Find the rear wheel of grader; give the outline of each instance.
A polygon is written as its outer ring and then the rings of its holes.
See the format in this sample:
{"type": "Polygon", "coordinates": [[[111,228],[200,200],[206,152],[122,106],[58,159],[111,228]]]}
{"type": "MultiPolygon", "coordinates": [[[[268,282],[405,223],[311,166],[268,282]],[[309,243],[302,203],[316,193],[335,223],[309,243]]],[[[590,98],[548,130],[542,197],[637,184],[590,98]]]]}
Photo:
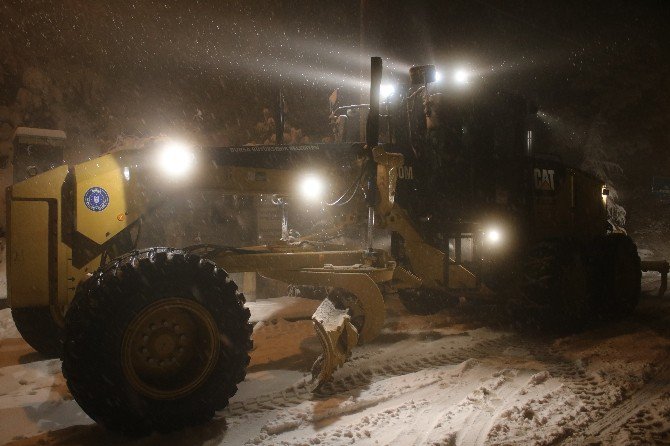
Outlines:
{"type": "Polygon", "coordinates": [[[154,248],[130,254],[108,263],[81,285],[66,316],[63,364],[63,372],[72,395],[90,417],[108,428],[128,434],[143,434],[154,430],[168,431],[209,420],[216,410],[224,408],[245,376],[252,344],[248,310],[243,306],[244,298],[223,270],[196,255],[168,248],[154,248]]]}
{"type": "Polygon", "coordinates": [[[31,307],[27,308],[12,308],[11,313],[16,326],[23,339],[34,349],[42,355],[48,358],[58,358],[62,351],[62,339],[63,329],[56,323],[49,307],[31,307]]]}
{"type": "Polygon", "coordinates": [[[587,262],[580,246],[569,242],[544,242],[533,247],[527,252],[522,262],[520,299],[513,303],[512,310],[518,321],[524,324],[530,324],[536,328],[550,330],[556,332],[569,332],[582,329],[593,317],[593,298],[587,262]]]}
{"type": "Polygon", "coordinates": [[[630,237],[624,234],[610,234],[599,241],[597,252],[597,263],[594,267],[594,278],[596,290],[598,307],[605,315],[624,316],[631,313],[637,305],[641,294],[641,274],[640,260],[635,243],[630,237]]]}

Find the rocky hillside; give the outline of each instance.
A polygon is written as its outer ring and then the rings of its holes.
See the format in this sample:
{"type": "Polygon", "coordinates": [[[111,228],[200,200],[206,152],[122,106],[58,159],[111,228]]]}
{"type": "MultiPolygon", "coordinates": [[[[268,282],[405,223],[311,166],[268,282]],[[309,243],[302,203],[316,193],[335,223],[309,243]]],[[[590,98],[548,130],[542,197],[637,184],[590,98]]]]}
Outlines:
{"type": "MultiPolygon", "coordinates": [[[[10,1],[0,4],[0,111],[0,147],[6,151],[13,131],[18,126],[55,128],[67,131],[71,151],[65,156],[74,162],[98,153],[125,137],[140,137],[161,134],[176,135],[203,144],[239,144],[251,141],[264,142],[267,138],[267,118],[262,109],[271,107],[277,85],[267,74],[269,64],[260,60],[265,43],[255,30],[256,24],[273,16],[250,18],[249,7],[226,2],[226,12],[221,7],[188,2],[89,2],[81,0],[66,0],[62,2],[36,1],[10,1]]],[[[328,87],[306,81],[301,83],[291,79],[281,83],[288,92],[289,125],[305,129],[288,131],[290,139],[302,140],[306,133],[318,137],[327,133],[328,87]]]]}

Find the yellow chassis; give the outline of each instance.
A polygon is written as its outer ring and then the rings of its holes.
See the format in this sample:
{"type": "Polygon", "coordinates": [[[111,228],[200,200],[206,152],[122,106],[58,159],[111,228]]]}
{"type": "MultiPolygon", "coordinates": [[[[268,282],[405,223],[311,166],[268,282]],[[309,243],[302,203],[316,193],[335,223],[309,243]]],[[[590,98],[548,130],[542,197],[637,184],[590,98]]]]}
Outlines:
{"type": "MultiPolygon", "coordinates": [[[[172,184],[151,168],[150,151],[122,150],[72,167],[62,166],[16,184],[8,189],[8,294],[11,308],[48,307],[55,323],[63,326],[63,317],[79,283],[100,266],[115,238],[141,217],[158,199],[154,192],[158,189],[164,194],[179,188],[212,189],[227,193],[290,195],[294,188],[294,172],[284,170],[212,165],[203,161],[191,181],[185,184],[172,184]],[[109,198],[105,208],[94,212],[85,205],[85,194],[92,188],[104,188],[109,198]]],[[[355,327],[346,308],[337,308],[327,299],[312,317],[324,351],[322,366],[318,377],[320,382],[329,379],[335,369],[345,361],[354,346],[375,338],[383,326],[385,312],[380,283],[391,283],[398,288],[416,288],[423,286],[439,289],[474,290],[478,284],[473,274],[450,261],[444,253],[425,243],[403,209],[394,203],[397,168],[402,165],[402,156],[375,148],[370,155],[377,162],[377,178],[381,199],[376,208],[376,227],[400,233],[405,241],[405,250],[416,274],[399,267],[386,253],[316,248],[316,244],[307,244],[309,250],[285,243],[241,253],[224,251],[211,259],[228,272],[257,272],[266,277],[294,284],[315,285],[342,289],[356,297],[364,322],[362,326],[355,327]]]]}

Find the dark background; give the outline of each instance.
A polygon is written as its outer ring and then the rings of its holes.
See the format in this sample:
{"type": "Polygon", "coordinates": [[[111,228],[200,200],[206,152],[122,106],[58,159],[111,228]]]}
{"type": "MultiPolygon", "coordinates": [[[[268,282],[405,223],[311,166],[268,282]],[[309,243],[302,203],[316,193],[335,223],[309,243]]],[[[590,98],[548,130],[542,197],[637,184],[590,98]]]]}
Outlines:
{"type": "Polygon", "coordinates": [[[446,70],[463,65],[477,73],[469,88],[485,82],[522,93],[538,103],[547,123],[557,132],[563,153],[583,167],[612,179],[620,191],[647,190],[653,174],[670,175],[670,131],[669,31],[670,5],[665,1],[556,1],[504,0],[383,1],[377,0],[327,2],[307,1],[165,1],[5,0],[0,5],[0,142],[5,147],[13,129],[18,125],[60,128],[68,132],[73,160],[94,154],[123,139],[164,133],[186,136],[207,144],[237,144],[252,141],[263,142],[263,108],[272,106],[272,88],[281,83],[286,90],[290,124],[297,139],[320,140],[327,135],[328,94],[337,85],[355,89],[366,74],[369,55],[384,56],[389,79],[398,76],[413,64],[434,63],[446,70]],[[361,50],[361,20],[365,31],[361,50]]]}

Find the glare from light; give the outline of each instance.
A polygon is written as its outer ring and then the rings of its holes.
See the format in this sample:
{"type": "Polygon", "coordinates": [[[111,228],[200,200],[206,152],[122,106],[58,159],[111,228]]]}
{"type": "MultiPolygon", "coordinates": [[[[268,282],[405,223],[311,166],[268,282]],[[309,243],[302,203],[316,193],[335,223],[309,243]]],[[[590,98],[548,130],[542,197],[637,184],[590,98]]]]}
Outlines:
{"type": "Polygon", "coordinates": [[[380,97],[382,100],[386,100],[395,93],[395,86],[391,84],[382,84],[380,87],[380,97]]]}
{"type": "Polygon", "coordinates": [[[164,172],[174,177],[182,177],[190,171],[195,163],[195,155],[185,144],[175,141],[171,141],[164,146],[160,152],[158,161],[161,168],[164,172]]]}
{"type": "Polygon", "coordinates": [[[456,70],[453,75],[453,81],[458,85],[465,85],[469,83],[470,73],[466,70],[461,68],[456,70]]]}
{"type": "Polygon", "coordinates": [[[486,237],[489,242],[493,244],[496,244],[500,242],[501,238],[501,234],[499,230],[497,229],[490,229],[490,230],[486,232],[486,237]]]}
{"type": "Polygon", "coordinates": [[[443,77],[441,73],[442,72],[436,71],[435,74],[434,82],[437,83],[441,82],[443,77]]]}
{"type": "Polygon", "coordinates": [[[306,175],[302,180],[299,187],[302,198],[308,201],[313,202],[317,202],[321,200],[325,189],[324,183],[322,179],[315,175],[306,175]]]}

